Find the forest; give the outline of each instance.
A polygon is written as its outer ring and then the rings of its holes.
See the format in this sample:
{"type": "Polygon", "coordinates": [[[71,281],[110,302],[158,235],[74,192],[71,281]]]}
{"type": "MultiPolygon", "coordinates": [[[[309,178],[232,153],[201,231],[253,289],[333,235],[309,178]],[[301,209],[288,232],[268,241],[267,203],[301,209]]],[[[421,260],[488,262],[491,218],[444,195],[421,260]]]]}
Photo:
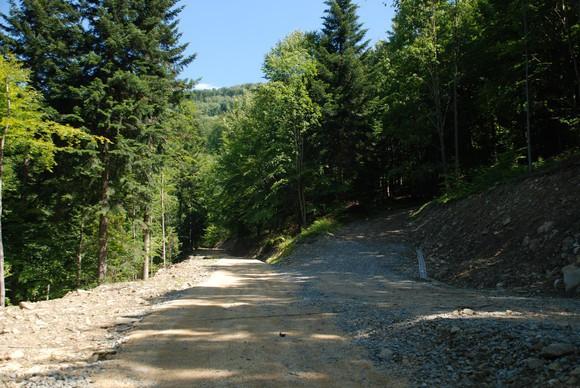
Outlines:
{"type": "Polygon", "coordinates": [[[395,0],[395,17],[387,39],[371,46],[353,0],[326,0],[320,31],[291,32],[263,58],[264,83],[206,91],[194,91],[195,82],[180,79],[179,74],[196,57],[185,55],[187,43],[181,41],[178,25],[182,4],[177,0],[10,0],[10,10],[0,21],[0,298],[2,305],[61,296],[72,290],[110,282],[148,278],[160,268],[183,257],[196,248],[235,238],[258,242],[274,236],[296,234],[315,221],[349,205],[377,206],[399,198],[452,200],[485,186],[578,152],[580,144],[580,4],[579,0],[395,0]]]}

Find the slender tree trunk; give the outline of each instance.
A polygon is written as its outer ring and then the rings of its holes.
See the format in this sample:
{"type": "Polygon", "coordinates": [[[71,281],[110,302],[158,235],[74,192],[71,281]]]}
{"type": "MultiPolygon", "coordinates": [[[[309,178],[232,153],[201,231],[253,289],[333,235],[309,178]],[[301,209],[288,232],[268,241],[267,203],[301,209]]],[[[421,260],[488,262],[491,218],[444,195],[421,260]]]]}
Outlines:
{"type": "Polygon", "coordinates": [[[532,156],[531,133],[531,120],[529,88],[529,61],[528,38],[528,18],[527,13],[528,9],[528,5],[526,2],[524,5],[524,25],[525,47],[525,87],[526,109],[526,128],[527,150],[528,168],[528,172],[532,173],[532,156]]]}
{"type": "MultiPolygon", "coordinates": [[[[573,106],[578,108],[580,97],[580,69],[578,63],[578,56],[574,47],[569,25],[568,20],[566,13],[567,8],[566,1],[562,1],[561,6],[561,10],[556,9],[556,13],[560,18],[562,24],[562,28],[566,38],[570,58],[574,72],[575,77],[574,100],[573,106]]],[[[580,1],[577,1],[577,5],[578,17],[580,17],[580,1]]],[[[560,6],[560,4],[556,7],[560,6]]]]}
{"type": "Polygon", "coordinates": [[[150,227],[151,223],[151,216],[150,212],[148,208],[146,208],[144,218],[143,237],[144,249],[145,255],[144,253],[143,272],[143,280],[147,280],[149,278],[150,264],[150,258],[151,254],[150,250],[151,242],[151,231],[150,227]]]}
{"type": "MultiPolygon", "coordinates": [[[[0,307],[5,307],[6,303],[5,301],[6,297],[5,276],[4,269],[4,251],[2,229],[3,201],[4,155],[6,139],[6,136],[9,130],[8,121],[4,128],[0,142],[0,307]]],[[[9,81],[7,77],[5,87],[7,99],[7,118],[10,118],[11,114],[11,103],[9,81]]]]}
{"type": "Polygon", "coordinates": [[[455,174],[457,178],[460,176],[459,143],[458,104],[458,54],[459,49],[458,36],[458,0],[455,0],[454,15],[454,68],[453,91],[453,99],[454,121],[454,135],[455,157],[455,174]]]}
{"type": "Polygon", "coordinates": [[[80,232],[78,248],[77,253],[77,268],[76,281],[77,288],[78,290],[81,286],[82,264],[83,255],[83,251],[84,247],[83,248],[84,238],[84,223],[85,222],[81,221],[80,228],[80,232]]]}
{"type": "Polygon", "coordinates": [[[166,234],[165,213],[164,190],[164,175],[162,171],[161,176],[161,194],[160,192],[161,200],[161,210],[162,232],[162,254],[163,266],[165,267],[167,266],[166,245],[166,234]]]}
{"type": "Polygon", "coordinates": [[[438,50],[437,46],[438,42],[437,26],[436,1],[432,1],[432,13],[431,22],[433,45],[434,49],[433,66],[431,70],[432,86],[432,90],[434,102],[435,124],[436,130],[438,134],[440,146],[441,159],[443,167],[443,172],[446,188],[448,185],[448,181],[447,177],[448,173],[448,169],[446,153],[445,134],[445,121],[442,109],[441,86],[438,61],[439,61],[438,50]]]}
{"type": "Polygon", "coordinates": [[[306,204],[304,190],[303,174],[304,156],[304,141],[300,129],[296,128],[294,131],[294,137],[296,150],[295,163],[296,170],[297,174],[297,190],[298,198],[299,216],[300,228],[307,226],[307,219],[306,204]]]}
{"type": "Polygon", "coordinates": [[[104,143],[101,154],[102,154],[102,160],[104,165],[102,175],[101,200],[101,212],[99,226],[98,249],[98,283],[101,284],[105,281],[107,272],[108,235],[108,231],[109,221],[108,217],[109,207],[109,194],[110,172],[110,164],[108,152],[108,143],[104,143]]]}

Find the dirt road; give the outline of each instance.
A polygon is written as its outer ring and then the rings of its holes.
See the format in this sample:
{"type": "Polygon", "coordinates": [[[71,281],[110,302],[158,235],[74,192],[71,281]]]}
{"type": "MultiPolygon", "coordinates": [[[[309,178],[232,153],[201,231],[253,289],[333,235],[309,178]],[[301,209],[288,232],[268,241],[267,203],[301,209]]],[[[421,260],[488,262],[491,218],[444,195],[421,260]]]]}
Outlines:
{"type": "Polygon", "coordinates": [[[346,226],[336,233],[302,245],[281,266],[271,267],[257,261],[226,257],[206,261],[211,274],[208,280],[186,291],[177,299],[160,305],[137,326],[114,359],[105,362],[103,371],[92,378],[98,387],[273,387],[296,386],[330,387],[463,386],[491,387],[508,386],[578,386],[580,370],[580,303],[577,299],[529,298],[503,292],[457,289],[433,282],[421,282],[416,279],[417,265],[410,245],[405,242],[403,230],[404,213],[375,217],[346,226]]]}
{"type": "Polygon", "coordinates": [[[208,280],[189,290],[179,299],[161,305],[137,326],[117,356],[105,363],[104,370],[93,378],[97,387],[168,387],[239,386],[254,387],[314,386],[316,387],[393,386],[404,385],[404,381],[392,379],[374,367],[361,347],[353,345],[348,337],[335,324],[335,314],[322,306],[306,308],[300,294],[300,282],[308,281],[272,268],[258,261],[225,257],[211,263],[214,271],[208,280]]]}

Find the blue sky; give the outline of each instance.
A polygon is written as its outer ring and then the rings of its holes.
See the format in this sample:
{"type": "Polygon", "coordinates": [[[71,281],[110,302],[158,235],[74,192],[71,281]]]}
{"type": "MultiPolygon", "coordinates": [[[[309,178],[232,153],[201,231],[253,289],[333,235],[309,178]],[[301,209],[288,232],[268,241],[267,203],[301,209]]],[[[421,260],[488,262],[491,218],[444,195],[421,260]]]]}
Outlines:
{"type": "MultiPolygon", "coordinates": [[[[321,19],[325,6],[323,0],[182,0],[185,9],[181,15],[180,29],[183,34],[182,40],[189,43],[189,52],[197,54],[197,59],[183,72],[182,78],[201,79],[201,84],[219,87],[262,81],[261,67],[265,54],[280,40],[293,31],[297,30],[308,31],[319,30],[322,23],[321,19]]],[[[355,0],[359,7],[360,20],[368,30],[367,37],[373,42],[385,38],[390,27],[393,14],[392,9],[384,4],[387,0],[355,0]]],[[[6,12],[8,0],[0,0],[0,10],[6,12]]]]}

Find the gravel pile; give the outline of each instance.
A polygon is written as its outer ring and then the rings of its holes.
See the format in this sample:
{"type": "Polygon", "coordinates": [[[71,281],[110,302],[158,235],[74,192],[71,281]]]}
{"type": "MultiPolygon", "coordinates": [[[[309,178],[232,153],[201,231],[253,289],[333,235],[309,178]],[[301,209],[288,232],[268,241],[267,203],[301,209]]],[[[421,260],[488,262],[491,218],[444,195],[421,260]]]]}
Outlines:
{"type": "Polygon", "coordinates": [[[116,350],[123,342],[128,332],[151,311],[153,306],[178,297],[180,291],[190,288],[208,276],[208,265],[213,260],[201,260],[203,256],[197,256],[158,272],[155,277],[146,281],[129,282],[103,285],[89,291],[83,290],[74,291],[60,299],[35,303],[25,302],[0,311],[0,387],[88,387],[89,375],[100,366],[101,361],[115,354],[116,350]]]}

